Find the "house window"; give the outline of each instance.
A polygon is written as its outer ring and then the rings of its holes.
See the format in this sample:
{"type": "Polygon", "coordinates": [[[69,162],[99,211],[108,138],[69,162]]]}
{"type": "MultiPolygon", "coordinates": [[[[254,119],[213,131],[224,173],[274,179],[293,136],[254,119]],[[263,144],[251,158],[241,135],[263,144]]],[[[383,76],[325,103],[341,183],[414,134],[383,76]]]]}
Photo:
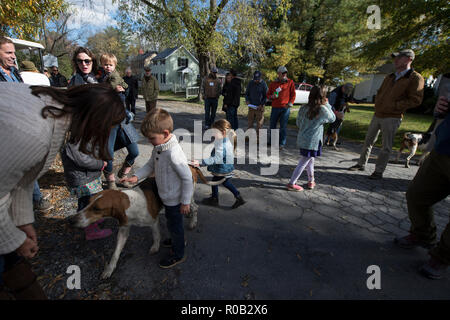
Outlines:
{"type": "Polygon", "coordinates": [[[166,82],[166,74],[160,74],[160,80],[161,84],[165,84],[166,82]]]}
{"type": "Polygon", "coordinates": [[[157,61],[153,61],[153,65],[157,65],[157,61]]]}
{"type": "Polygon", "coordinates": [[[187,67],[188,65],[188,59],[186,58],[178,58],[178,67],[187,67]]]}
{"type": "Polygon", "coordinates": [[[161,65],[165,65],[165,60],[161,60],[161,65]]]}

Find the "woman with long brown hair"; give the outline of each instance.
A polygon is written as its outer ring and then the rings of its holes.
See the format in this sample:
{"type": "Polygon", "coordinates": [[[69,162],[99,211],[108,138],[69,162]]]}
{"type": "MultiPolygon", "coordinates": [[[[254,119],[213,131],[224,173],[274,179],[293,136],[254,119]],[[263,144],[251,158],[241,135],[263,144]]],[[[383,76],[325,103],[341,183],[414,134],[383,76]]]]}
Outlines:
{"type": "Polygon", "coordinates": [[[2,272],[4,282],[13,292],[21,288],[20,299],[46,298],[30,267],[21,257],[30,258],[34,257],[38,250],[37,236],[33,226],[34,218],[32,201],[33,183],[49,169],[66,138],[72,143],[79,143],[81,151],[100,159],[108,159],[107,142],[112,127],[120,123],[126,116],[121,100],[110,86],[89,84],[64,90],[51,87],[30,86],[23,84],[1,82],[0,87],[0,247],[0,268],[6,264],[7,271],[0,270],[0,297],[6,293],[2,289],[2,272]]]}
{"type": "Polygon", "coordinates": [[[304,189],[296,183],[302,172],[306,168],[308,176],[307,189],[313,189],[316,185],[314,177],[314,159],[321,155],[323,131],[323,124],[333,122],[336,118],[326,98],[326,86],[314,86],[311,90],[309,95],[308,104],[300,109],[297,116],[296,122],[298,129],[297,144],[300,149],[300,158],[297,166],[293,173],[286,189],[293,191],[301,191],[304,189]]]}

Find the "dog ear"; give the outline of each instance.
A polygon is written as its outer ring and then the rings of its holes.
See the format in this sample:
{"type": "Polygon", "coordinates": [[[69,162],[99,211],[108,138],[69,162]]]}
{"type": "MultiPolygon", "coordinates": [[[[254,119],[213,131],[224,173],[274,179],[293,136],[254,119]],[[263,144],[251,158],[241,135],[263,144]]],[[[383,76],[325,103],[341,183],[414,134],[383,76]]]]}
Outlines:
{"type": "Polygon", "coordinates": [[[118,191],[114,198],[112,209],[112,217],[116,218],[118,221],[120,226],[123,226],[127,224],[128,220],[127,216],[126,215],[126,209],[130,208],[130,203],[129,199],[127,195],[120,191],[118,191]]]}

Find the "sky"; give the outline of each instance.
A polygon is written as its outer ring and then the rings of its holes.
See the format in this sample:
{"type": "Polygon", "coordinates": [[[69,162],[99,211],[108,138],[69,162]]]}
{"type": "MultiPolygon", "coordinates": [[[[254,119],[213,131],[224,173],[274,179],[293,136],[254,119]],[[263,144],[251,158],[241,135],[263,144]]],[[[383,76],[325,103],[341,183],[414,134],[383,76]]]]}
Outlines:
{"type": "MultiPolygon", "coordinates": [[[[117,21],[112,17],[116,15],[117,7],[117,3],[113,5],[112,0],[68,0],[72,7],[76,8],[76,13],[68,22],[69,29],[74,29],[79,31],[83,31],[80,38],[76,41],[82,46],[88,37],[96,33],[109,26],[117,26],[117,21]]],[[[77,39],[79,33],[75,32],[74,35],[77,34],[77,39]]]]}

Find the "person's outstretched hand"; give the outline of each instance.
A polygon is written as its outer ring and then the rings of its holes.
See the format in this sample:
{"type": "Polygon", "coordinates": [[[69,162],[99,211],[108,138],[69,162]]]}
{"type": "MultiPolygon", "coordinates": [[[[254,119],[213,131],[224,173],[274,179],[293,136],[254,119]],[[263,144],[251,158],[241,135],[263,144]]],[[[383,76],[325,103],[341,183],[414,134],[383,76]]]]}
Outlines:
{"type": "Polygon", "coordinates": [[[27,237],[23,244],[17,249],[16,248],[16,253],[20,256],[30,259],[34,257],[37,253],[39,249],[37,243],[31,239],[27,237]]]}
{"type": "Polygon", "coordinates": [[[199,161],[195,160],[191,160],[190,162],[189,160],[189,165],[196,167],[199,167],[200,166],[199,161]]]}
{"type": "Polygon", "coordinates": [[[449,102],[445,96],[440,96],[436,104],[434,112],[436,113],[443,114],[447,113],[449,108],[449,102]]]}

